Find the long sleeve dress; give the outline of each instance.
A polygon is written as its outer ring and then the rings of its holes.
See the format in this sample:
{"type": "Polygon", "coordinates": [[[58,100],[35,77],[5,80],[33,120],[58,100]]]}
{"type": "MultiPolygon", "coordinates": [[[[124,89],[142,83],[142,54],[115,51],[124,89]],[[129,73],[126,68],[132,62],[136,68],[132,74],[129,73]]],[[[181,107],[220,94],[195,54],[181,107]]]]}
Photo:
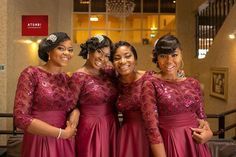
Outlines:
{"type": "Polygon", "coordinates": [[[75,153],[74,137],[68,140],[62,139],[58,139],[54,137],[35,135],[27,132],[28,125],[29,126],[34,118],[36,118],[49,124],[59,128],[65,128],[66,124],[66,118],[67,112],[73,108],[72,99],[69,99],[69,88],[68,83],[69,77],[64,73],[53,74],[43,70],[38,67],[34,67],[30,66],[24,70],[21,74],[19,78],[15,97],[14,112],[14,119],[15,125],[19,128],[24,130],[23,144],[21,154],[22,157],[63,157],[68,156],[73,157],[75,153]]]}
{"type": "MultiPolygon", "coordinates": [[[[118,133],[117,157],[150,157],[151,155],[150,147],[149,143],[154,144],[162,143],[162,140],[156,124],[157,120],[155,119],[149,119],[151,113],[153,117],[157,113],[150,112],[147,110],[143,110],[141,100],[141,90],[143,82],[153,74],[150,72],[146,72],[143,76],[134,82],[129,84],[121,84],[120,82],[119,89],[119,96],[117,104],[117,110],[123,114],[123,121],[118,133]]],[[[151,107],[151,112],[153,109],[151,107]]]]}
{"type": "Polygon", "coordinates": [[[142,88],[142,97],[144,108],[145,110],[145,106],[156,105],[157,107],[158,119],[158,123],[159,130],[162,136],[167,155],[167,157],[210,157],[211,155],[209,150],[207,144],[200,144],[196,143],[192,137],[192,131],[189,127],[198,128],[199,124],[197,119],[207,119],[203,107],[203,98],[199,82],[194,79],[189,77],[182,81],[176,82],[172,82],[163,80],[158,78],[154,78],[145,82],[142,88]]]}
{"type": "Polygon", "coordinates": [[[72,75],[70,84],[71,88],[74,92],[75,98],[73,99],[78,100],[78,108],[80,111],[80,118],[79,123],[77,128],[76,141],[76,157],[115,157],[116,151],[116,141],[118,126],[118,121],[117,114],[115,110],[115,104],[117,97],[118,92],[117,91],[114,80],[110,76],[105,74],[98,76],[91,75],[81,72],[76,72],[72,75]]]}

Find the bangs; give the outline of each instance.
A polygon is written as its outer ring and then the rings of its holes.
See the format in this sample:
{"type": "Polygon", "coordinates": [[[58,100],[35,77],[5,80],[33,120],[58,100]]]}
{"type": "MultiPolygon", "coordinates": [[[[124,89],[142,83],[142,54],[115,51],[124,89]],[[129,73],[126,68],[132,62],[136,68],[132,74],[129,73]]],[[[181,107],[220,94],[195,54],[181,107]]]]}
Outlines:
{"type": "Polygon", "coordinates": [[[164,54],[173,54],[175,52],[176,48],[162,46],[156,49],[157,55],[164,54]]]}
{"type": "Polygon", "coordinates": [[[166,40],[163,40],[165,41],[161,41],[156,44],[155,50],[157,54],[157,55],[164,54],[172,54],[176,52],[174,51],[178,48],[182,49],[180,47],[180,45],[177,41],[173,40],[168,40],[170,41],[166,40]]]}

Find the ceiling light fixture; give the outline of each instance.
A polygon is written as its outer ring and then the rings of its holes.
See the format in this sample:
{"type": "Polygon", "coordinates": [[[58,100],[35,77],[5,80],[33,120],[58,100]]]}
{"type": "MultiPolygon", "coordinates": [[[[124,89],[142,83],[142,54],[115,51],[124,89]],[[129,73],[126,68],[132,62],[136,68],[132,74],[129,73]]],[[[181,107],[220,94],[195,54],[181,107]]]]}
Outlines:
{"type": "Polygon", "coordinates": [[[106,6],[107,10],[108,13],[113,16],[120,18],[125,18],[127,17],[133,12],[135,7],[135,2],[134,4],[133,0],[107,0],[106,6]]]}

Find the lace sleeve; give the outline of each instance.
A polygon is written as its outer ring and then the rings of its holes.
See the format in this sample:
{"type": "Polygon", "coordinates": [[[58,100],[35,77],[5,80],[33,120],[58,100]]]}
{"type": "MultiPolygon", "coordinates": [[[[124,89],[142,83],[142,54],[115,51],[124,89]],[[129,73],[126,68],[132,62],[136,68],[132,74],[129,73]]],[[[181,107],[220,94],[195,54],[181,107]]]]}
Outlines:
{"type": "Polygon", "coordinates": [[[198,107],[197,111],[196,112],[196,113],[200,119],[206,119],[206,115],[204,109],[204,102],[203,95],[203,91],[201,89],[200,84],[197,80],[194,82],[195,84],[194,86],[199,98],[196,102],[198,107]]]}
{"type": "Polygon", "coordinates": [[[141,109],[145,127],[146,133],[150,143],[153,144],[157,144],[162,143],[162,139],[158,126],[158,117],[157,108],[156,103],[157,105],[156,92],[155,87],[151,81],[144,81],[142,88],[141,97],[142,104],[141,109]]]}
{"type": "Polygon", "coordinates": [[[74,73],[70,79],[69,84],[69,88],[70,86],[71,93],[73,100],[72,100],[75,105],[77,104],[79,97],[81,91],[83,86],[83,82],[85,79],[85,75],[75,72],[77,73],[74,73]]]}
{"type": "Polygon", "coordinates": [[[18,81],[15,97],[14,108],[14,120],[16,127],[20,128],[21,129],[26,130],[27,128],[30,124],[33,118],[32,117],[30,114],[32,105],[33,105],[33,98],[35,86],[35,79],[33,73],[29,70],[31,69],[25,69],[21,74],[18,81]]]}

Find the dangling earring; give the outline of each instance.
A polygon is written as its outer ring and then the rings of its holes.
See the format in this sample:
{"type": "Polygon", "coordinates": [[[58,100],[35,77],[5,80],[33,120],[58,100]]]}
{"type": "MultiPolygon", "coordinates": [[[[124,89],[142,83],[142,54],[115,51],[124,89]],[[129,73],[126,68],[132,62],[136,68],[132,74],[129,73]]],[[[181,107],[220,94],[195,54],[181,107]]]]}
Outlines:
{"type": "Polygon", "coordinates": [[[184,66],[184,63],[182,59],[181,61],[181,65],[178,71],[177,72],[177,77],[182,78],[186,77],[185,76],[184,69],[183,71],[184,66]]]}

